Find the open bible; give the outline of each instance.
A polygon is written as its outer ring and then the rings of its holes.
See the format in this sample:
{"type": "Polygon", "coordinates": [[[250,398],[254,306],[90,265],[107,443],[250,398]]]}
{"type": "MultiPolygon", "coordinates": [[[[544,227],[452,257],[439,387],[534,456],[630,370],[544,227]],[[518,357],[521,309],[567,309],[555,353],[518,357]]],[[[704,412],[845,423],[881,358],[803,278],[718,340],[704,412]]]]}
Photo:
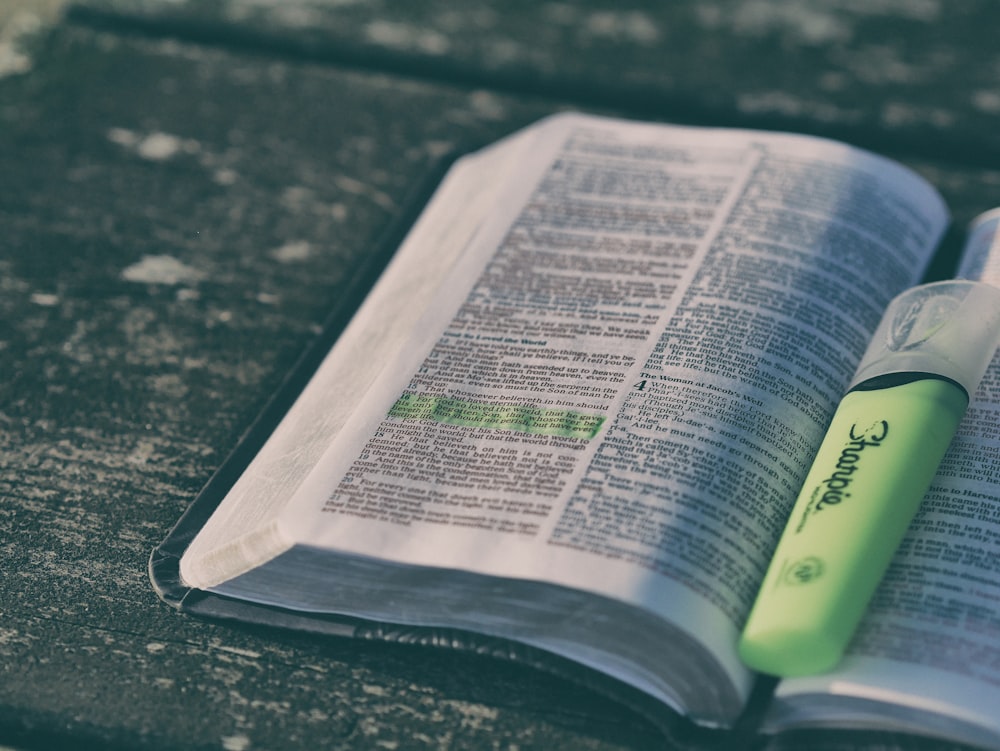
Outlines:
{"type": "MultiPolygon", "coordinates": [[[[745,709],[756,677],[736,657],[737,638],[797,492],[833,412],[890,298],[920,280],[949,222],[943,200],[923,178],[890,160],[838,143],[799,135],[661,125],[568,114],[551,117],[454,163],[373,288],[273,431],[195,503],[150,561],[154,583],[166,599],[194,611],[205,596],[217,603],[200,612],[241,619],[257,604],[288,615],[286,623],[374,623],[481,635],[601,674],[698,727],[731,728],[745,709]]],[[[1000,478],[1000,364],[994,363],[845,661],[833,673],[780,682],[761,729],[768,734],[799,728],[846,728],[911,733],[1000,748],[1000,478]]]]}

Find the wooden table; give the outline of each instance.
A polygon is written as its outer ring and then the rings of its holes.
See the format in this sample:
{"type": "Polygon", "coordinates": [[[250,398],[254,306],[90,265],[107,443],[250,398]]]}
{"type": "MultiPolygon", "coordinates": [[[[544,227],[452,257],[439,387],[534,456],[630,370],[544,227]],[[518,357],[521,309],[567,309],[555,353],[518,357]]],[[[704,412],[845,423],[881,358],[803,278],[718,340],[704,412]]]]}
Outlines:
{"type": "MultiPolygon", "coordinates": [[[[595,693],[539,672],[482,657],[204,622],[178,613],[159,602],[147,578],[146,559],[268,399],[413,189],[446,153],[475,148],[555,110],[570,108],[679,122],[787,129],[842,138],[900,159],[930,177],[946,195],[958,223],[1000,202],[1000,55],[994,38],[998,13],[991,2],[850,3],[738,1],[536,3],[493,0],[341,3],[228,0],[95,0],[71,7],[66,18],[1,48],[19,56],[0,79],[0,633],[0,743],[19,748],[200,749],[657,749],[664,743],[652,724],[595,693]]],[[[949,272],[947,253],[932,274],[949,272]]]]}

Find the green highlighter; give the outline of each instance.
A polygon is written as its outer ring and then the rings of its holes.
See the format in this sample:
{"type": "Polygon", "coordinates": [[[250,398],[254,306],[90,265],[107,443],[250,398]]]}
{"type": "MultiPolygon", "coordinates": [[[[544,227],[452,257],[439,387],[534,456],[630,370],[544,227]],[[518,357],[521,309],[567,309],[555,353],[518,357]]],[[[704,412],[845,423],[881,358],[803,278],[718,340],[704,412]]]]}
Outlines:
{"type": "Polygon", "coordinates": [[[739,642],[739,655],[748,666],[761,672],[784,677],[821,673],[836,666],[933,478],[974,393],[1000,342],[1000,288],[983,282],[956,280],[923,285],[906,291],[891,302],[830,425],[792,511],[739,642]]]}

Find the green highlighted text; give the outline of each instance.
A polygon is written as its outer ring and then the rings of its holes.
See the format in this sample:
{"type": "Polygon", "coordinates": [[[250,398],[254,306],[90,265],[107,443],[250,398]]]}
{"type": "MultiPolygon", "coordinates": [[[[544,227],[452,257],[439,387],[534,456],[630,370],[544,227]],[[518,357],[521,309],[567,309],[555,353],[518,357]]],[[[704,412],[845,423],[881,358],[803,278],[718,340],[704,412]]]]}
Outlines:
{"type": "Polygon", "coordinates": [[[527,405],[492,404],[468,401],[441,396],[424,395],[404,393],[389,411],[388,417],[407,420],[426,419],[453,425],[502,429],[532,434],[587,439],[593,439],[606,418],[600,415],[584,414],[567,410],[543,408],[527,405]]]}

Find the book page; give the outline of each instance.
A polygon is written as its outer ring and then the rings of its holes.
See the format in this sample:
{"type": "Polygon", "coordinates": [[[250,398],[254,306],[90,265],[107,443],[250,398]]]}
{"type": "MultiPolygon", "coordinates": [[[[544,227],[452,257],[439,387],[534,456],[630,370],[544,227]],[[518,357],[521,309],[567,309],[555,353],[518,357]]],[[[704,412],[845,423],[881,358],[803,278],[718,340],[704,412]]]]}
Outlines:
{"type": "MultiPolygon", "coordinates": [[[[782,682],[778,692],[779,706],[772,726],[843,721],[843,707],[855,710],[862,706],[848,699],[855,697],[897,706],[904,711],[883,708],[869,723],[874,728],[892,722],[898,727],[921,730],[932,712],[983,728],[994,745],[1000,743],[1000,552],[1000,355],[996,357],[984,378],[897,555],[841,665],[828,675],[782,682]],[[801,697],[826,694],[841,698],[822,707],[819,698],[806,700],[808,711],[795,709],[801,697]]],[[[975,255],[978,271],[972,276],[961,269],[958,276],[1000,282],[1000,242],[991,253],[965,253],[968,261],[975,255]],[[978,272],[992,267],[992,279],[978,272]]],[[[953,738],[970,731],[938,724],[953,738]]],[[[970,742],[982,742],[983,735],[964,738],[970,742]]]]}
{"type": "Polygon", "coordinates": [[[748,689],[750,678],[734,654],[737,633],[812,453],[887,301],[919,278],[946,223],[941,199],[923,181],[894,163],[829,142],[797,136],[649,125],[567,116],[552,119],[537,133],[532,152],[442,286],[436,303],[413,328],[407,347],[380,375],[280,519],[285,535],[305,545],[413,564],[551,582],[624,600],[677,623],[716,652],[735,683],[748,689]]]}
{"type": "Polygon", "coordinates": [[[432,304],[441,281],[483,224],[495,202],[495,194],[518,163],[520,151],[530,146],[532,132],[530,128],[456,161],[371,292],[301,394],[251,464],[239,478],[189,548],[182,563],[182,576],[193,586],[209,586],[231,576],[234,565],[245,567],[263,562],[288,547],[288,539],[261,531],[276,517],[323,454],[387,362],[411,336],[420,317],[409,314],[432,304]],[[227,542],[245,537],[245,544],[223,548],[227,542]],[[434,253],[417,254],[412,248],[434,248],[434,253]],[[189,563],[200,560],[200,570],[195,573],[189,563]],[[482,180],[482,174],[490,174],[494,179],[482,180]]]}

